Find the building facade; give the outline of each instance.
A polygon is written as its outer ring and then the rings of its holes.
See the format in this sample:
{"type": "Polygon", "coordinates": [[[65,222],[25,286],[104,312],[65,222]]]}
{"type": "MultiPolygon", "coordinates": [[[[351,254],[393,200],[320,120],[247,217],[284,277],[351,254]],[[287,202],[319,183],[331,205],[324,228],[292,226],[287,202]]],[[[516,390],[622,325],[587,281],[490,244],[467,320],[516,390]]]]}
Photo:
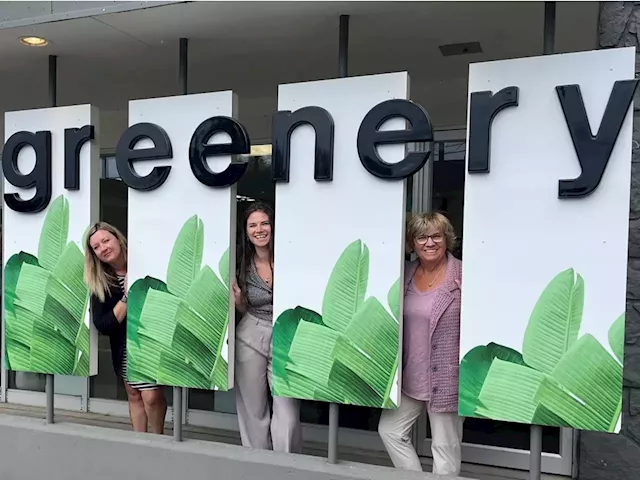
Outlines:
{"type": "MultiPolygon", "coordinates": [[[[636,92],[634,107],[634,123],[630,214],[628,276],[625,344],[623,412],[622,431],[620,435],[611,436],[598,434],[591,432],[582,432],[578,438],[579,449],[578,472],[579,479],[635,478],[640,470],[640,420],[638,416],[640,412],[640,317],[638,307],[638,301],[640,297],[640,286],[638,282],[639,256],[638,243],[640,238],[638,204],[640,192],[638,182],[640,178],[639,161],[640,121],[639,117],[638,92],[636,92]]],[[[635,2],[601,2],[599,25],[599,48],[612,48],[638,45],[637,25],[640,18],[640,6],[635,2]]],[[[636,79],[638,75],[639,57],[636,53],[636,79]]]]}
{"type": "MultiPolygon", "coordinates": [[[[127,188],[117,177],[114,154],[116,141],[127,125],[127,101],[179,94],[178,39],[189,38],[187,91],[193,93],[233,89],[240,98],[239,118],[249,128],[255,160],[238,185],[239,202],[249,199],[274,200],[275,191],[270,179],[270,115],[276,107],[277,84],[338,77],[339,15],[350,15],[348,75],[360,75],[407,70],[411,78],[412,99],[427,108],[436,128],[432,163],[408,181],[407,212],[435,209],[447,212],[460,236],[463,231],[463,217],[468,64],[474,62],[540,55],[551,28],[555,53],[638,45],[640,6],[633,2],[557,2],[552,24],[545,23],[545,2],[371,2],[226,2],[64,2],[5,2],[0,20],[0,51],[5,59],[0,67],[0,101],[4,111],[46,107],[54,100],[57,105],[91,103],[100,107],[102,172],[100,218],[127,232],[127,188]],[[42,37],[49,45],[29,48],[19,41],[28,36],[42,37]],[[53,84],[47,58],[55,54],[57,67],[53,84]]],[[[544,428],[542,471],[550,477],[599,478],[631,478],[640,468],[640,362],[639,266],[638,160],[640,127],[634,129],[634,154],[631,207],[623,430],[620,435],[602,435],[555,428],[544,428]]],[[[463,475],[470,478],[526,478],[529,461],[529,430],[527,426],[472,418],[464,424],[463,475]]],[[[99,375],[90,379],[63,377],[55,378],[55,404],[62,419],[116,427],[127,423],[126,393],[110,367],[110,353],[107,338],[100,338],[99,375]]],[[[183,391],[182,413],[186,436],[238,444],[238,430],[233,392],[183,391]]],[[[341,406],[339,442],[341,459],[373,464],[390,465],[377,432],[379,410],[341,406]]],[[[5,370],[3,363],[0,393],[5,412],[32,413],[45,406],[44,377],[5,370]]],[[[327,447],[328,405],[306,401],[303,410],[305,453],[323,457],[327,447]]],[[[414,432],[414,442],[427,470],[430,462],[430,434],[427,416],[422,415],[414,432]]],[[[173,394],[167,389],[168,423],[173,421],[173,394]]]]}

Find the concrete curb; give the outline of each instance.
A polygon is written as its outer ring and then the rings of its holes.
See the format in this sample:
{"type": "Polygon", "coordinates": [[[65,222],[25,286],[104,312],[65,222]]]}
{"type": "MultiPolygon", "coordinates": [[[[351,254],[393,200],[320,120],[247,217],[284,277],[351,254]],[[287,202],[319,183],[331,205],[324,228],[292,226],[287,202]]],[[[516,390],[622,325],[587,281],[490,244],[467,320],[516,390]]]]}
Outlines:
{"type": "MultiPolygon", "coordinates": [[[[46,478],[50,480],[111,480],[115,478],[142,479],[151,478],[180,479],[188,474],[190,480],[222,478],[226,480],[280,480],[284,479],[319,480],[349,480],[353,479],[386,480],[392,477],[410,480],[438,479],[442,477],[426,473],[400,471],[384,467],[348,462],[331,465],[321,458],[303,455],[293,455],[268,451],[251,450],[233,445],[190,439],[177,444],[168,436],[141,434],[113,429],[65,423],[46,425],[43,420],[0,414],[0,450],[4,461],[0,462],[0,478],[7,480],[31,480],[35,478],[46,478]]],[[[455,480],[469,480],[457,476],[455,480]]]]}

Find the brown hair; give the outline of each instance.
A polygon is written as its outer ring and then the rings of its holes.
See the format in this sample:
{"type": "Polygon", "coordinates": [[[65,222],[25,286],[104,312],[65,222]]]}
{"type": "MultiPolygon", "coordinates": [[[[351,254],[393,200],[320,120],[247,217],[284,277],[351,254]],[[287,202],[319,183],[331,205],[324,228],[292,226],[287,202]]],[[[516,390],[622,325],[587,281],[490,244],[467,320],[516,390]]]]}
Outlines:
{"type": "Polygon", "coordinates": [[[241,291],[243,305],[247,305],[246,290],[246,285],[247,273],[255,254],[255,247],[248,237],[247,230],[247,222],[250,215],[255,212],[262,212],[268,217],[271,228],[271,235],[269,247],[270,257],[270,263],[273,269],[274,253],[274,235],[275,231],[274,218],[274,210],[267,204],[259,201],[251,204],[245,211],[241,228],[242,235],[237,254],[237,273],[238,285],[241,291]]]}
{"type": "Polygon", "coordinates": [[[90,240],[93,235],[101,229],[112,234],[119,241],[122,254],[124,255],[125,263],[127,258],[127,241],[124,235],[115,227],[105,222],[96,222],[89,230],[86,235],[84,248],[85,254],[84,280],[91,294],[96,296],[101,302],[105,301],[106,295],[110,293],[110,288],[118,285],[117,277],[111,266],[99,260],[90,244],[90,240]]]}
{"type": "Polygon", "coordinates": [[[423,235],[427,235],[428,232],[434,229],[444,234],[446,249],[451,253],[456,247],[457,239],[454,228],[448,218],[443,214],[436,212],[431,212],[413,215],[407,226],[406,240],[406,244],[408,252],[412,252],[415,239],[423,235]]]}

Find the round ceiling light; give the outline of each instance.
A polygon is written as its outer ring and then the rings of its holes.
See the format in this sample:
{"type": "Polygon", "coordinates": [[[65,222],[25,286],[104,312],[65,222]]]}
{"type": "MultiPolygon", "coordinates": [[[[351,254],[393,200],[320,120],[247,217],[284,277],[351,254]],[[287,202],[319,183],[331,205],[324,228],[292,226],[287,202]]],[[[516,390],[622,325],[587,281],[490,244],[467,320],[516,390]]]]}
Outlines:
{"type": "Polygon", "coordinates": [[[35,47],[43,47],[48,45],[50,43],[45,38],[34,36],[23,36],[25,37],[20,37],[20,41],[23,45],[35,47]]]}

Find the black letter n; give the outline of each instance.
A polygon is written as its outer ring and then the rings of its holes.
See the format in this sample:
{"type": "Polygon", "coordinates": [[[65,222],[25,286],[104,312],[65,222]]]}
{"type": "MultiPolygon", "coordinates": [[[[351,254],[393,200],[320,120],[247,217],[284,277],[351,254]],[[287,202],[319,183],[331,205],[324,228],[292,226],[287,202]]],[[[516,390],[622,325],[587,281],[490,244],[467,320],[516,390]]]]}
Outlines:
{"type": "Polygon", "coordinates": [[[318,181],[331,181],[333,175],[334,125],[332,117],[325,109],[315,106],[308,106],[295,111],[278,111],[274,113],[272,127],[272,169],[274,182],[289,182],[290,162],[290,142],[293,131],[302,124],[310,124],[315,131],[315,156],[314,179],[318,181]]]}

